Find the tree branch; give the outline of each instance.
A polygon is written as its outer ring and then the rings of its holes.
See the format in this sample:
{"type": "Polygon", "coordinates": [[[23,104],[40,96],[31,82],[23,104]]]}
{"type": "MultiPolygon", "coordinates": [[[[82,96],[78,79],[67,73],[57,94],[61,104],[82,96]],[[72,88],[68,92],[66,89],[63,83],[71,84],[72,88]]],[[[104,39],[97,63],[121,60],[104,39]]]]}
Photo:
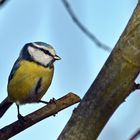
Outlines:
{"type": "Polygon", "coordinates": [[[8,139],[24,130],[40,121],[52,115],[54,115],[58,112],[76,103],[80,102],[80,97],[74,94],[74,93],[70,93],[66,95],[59,99],[54,102],[56,103],[49,103],[49,104],[34,112],[24,117],[25,121],[25,122],[22,126],[21,123],[18,121],[17,121],[1,129],[0,130],[0,139],[3,140],[8,139]]]}
{"type": "Polygon", "coordinates": [[[104,49],[105,51],[109,51],[110,53],[111,49],[109,46],[108,46],[104,44],[98,39],[97,40],[96,36],[91,33],[79,20],[76,16],[70,5],[67,0],[62,0],[62,2],[67,11],[74,22],[82,31],[83,33],[87,35],[87,37],[91,39],[91,41],[92,41],[100,48],[104,49]]]}
{"type": "Polygon", "coordinates": [[[0,0],[0,7],[1,7],[7,2],[9,1],[7,0],[0,0]]]}
{"type": "Polygon", "coordinates": [[[134,83],[133,91],[140,89],[140,84],[138,83],[139,84],[134,83]]]}
{"type": "Polygon", "coordinates": [[[140,129],[138,129],[132,136],[129,140],[136,140],[139,136],[140,138],[140,129]]]}
{"type": "Polygon", "coordinates": [[[81,101],[77,108],[73,113],[70,119],[60,135],[57,140],[96,140],[103,128],[117,108],[134,89],[134,82],[140,71],[140,4],[139,2],[127,26],[116,45],[103,67],[95,80],[81,101]]]}

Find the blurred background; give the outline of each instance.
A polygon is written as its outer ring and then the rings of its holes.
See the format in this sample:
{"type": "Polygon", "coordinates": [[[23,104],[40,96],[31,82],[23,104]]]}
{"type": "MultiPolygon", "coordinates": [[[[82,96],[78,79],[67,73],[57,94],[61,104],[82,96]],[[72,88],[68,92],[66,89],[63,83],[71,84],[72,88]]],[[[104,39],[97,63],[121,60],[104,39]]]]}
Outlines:
{"type": "MultiPolygon", "coordinates": [[[[1,71],[0,76],[1,77],[0,84],[0,102],[7,96],[7,80],[14,62],[18,56],[21,49],[25,43],[35,41],[43,41],[48,43],[55,47],[57,54],[63,59],[55,63],[55,73],[52,84],[47,93],[43,98],[45,100],[49,100],[53,97],[57,99],[71,91],[76,93],[82,98],[99,72],[110,53],[97,47],[76,25],[72,20],[65,8],[61,0],[26,0],[22,1],[16,0],[10,0],[2,7],[0,7],[0,67],[1,71]]],[[[69,2],[76,15],[82,24],[104,43],[112,48],[114,47],[125,27],[137,3],[137,0],[119,0],[115,1],[109,0],[110,1],[102,0],[88,0],[84,1],[78,0],[69,0],[69,2]]],[[[131,94],[121,106],[116,111],[110,119],[98,138],[98,140],[127,140],[140,126],[140,93],[138,91],[131,94]]],[[[40,122],[17,135],[12,138],[12,140],[39,139],[56,140],[69,118],[77,104],[60,112],[54,117],[52,116],[40,122]]],[[[0,128],[9,124],[17,119],[17,110],[15,105],[13,105],[0,120],[0,128]]],[[[43,104],[28,104],[21,107],[21,112],[23,116],[43,106],[43,104]]]]}

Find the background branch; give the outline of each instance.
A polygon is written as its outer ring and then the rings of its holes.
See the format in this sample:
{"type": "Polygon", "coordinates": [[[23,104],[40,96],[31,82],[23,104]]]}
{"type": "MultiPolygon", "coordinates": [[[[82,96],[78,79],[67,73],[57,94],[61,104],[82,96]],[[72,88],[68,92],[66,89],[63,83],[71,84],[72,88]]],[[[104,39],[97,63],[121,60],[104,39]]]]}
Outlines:
{"type": "Polygon", "coordinates": [[[52,115],[54,115],[58,112],[76,103],[80,102],[80,97],[74,94],[74,93],[70,93],[66,95],[59,99],[54,102],[56,103],[49,103],[49,104],[34,112],[24,117],[25,121],[25,122],[22,126],[21,123],[18,121],[17,121],[1,129],[0,130],[0,140],[3,140],[8,139],[24,130],[40,121],[52,115]]]}
{"type": "Polygon", "coordinates": [[[139,138],[140,136],[140,129],[138,129],[131,137],[129,140],[135,140],[139,138]]]}
{"type": "Polygon", "coordinates": [[[96,36],[91,33],[79,20],[76,16],[69,3],[67,0],[62,0],[62,2],[67,11],[74,22],[83,32],[83,33],[87,35],[87,37],[91,39],[91,41],[95,43],[98,47],[104,49],[105,51],[109,51],[110,53],[111,49],[109,46],[108,46],[104,44],[98,39],[97,40],[96,36]]]}
{"type": "Polygon", "coordinates": [[[0,0],[0,8],[2,6],[7,2],[9,1],[7,0],[0,0]]]}

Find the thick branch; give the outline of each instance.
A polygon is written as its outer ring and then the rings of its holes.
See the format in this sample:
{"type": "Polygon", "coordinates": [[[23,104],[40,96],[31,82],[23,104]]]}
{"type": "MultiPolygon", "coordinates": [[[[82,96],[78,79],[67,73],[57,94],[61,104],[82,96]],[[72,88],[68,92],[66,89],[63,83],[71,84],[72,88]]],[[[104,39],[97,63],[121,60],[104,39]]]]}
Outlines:
{"type": "MultiPolygon", "coordinates": [[[[95,140],[98,136],[105,125],[111,116],[117,108],[134,89],[134,82],[140,71],[140,4],[139,2],[126,28],[115,47],[109,57],[102,69],[93,83],[76,109],[73,113],[70,119],[62,132],[58,138],[58,140],[95,140]]],[[[93,54],[94,56],[94,51],[93,54]]]]}
{"type": "Polygon", "coordinates": [[[49,103],[49,104],[34,112],[24,117],[25,121],[23,125],[18,121],[15,122],[1,129],[0,130],[0,140],[5,140],[10,138],[18,133],[19,133],[29,127],[46,118],[52,115],[54,115],[58,112],[76,103],[80,102],[80,98],[76,95],[72,93],[70,93],[66,95],[59,99],[54,102],[56,103],[49,103]]]}

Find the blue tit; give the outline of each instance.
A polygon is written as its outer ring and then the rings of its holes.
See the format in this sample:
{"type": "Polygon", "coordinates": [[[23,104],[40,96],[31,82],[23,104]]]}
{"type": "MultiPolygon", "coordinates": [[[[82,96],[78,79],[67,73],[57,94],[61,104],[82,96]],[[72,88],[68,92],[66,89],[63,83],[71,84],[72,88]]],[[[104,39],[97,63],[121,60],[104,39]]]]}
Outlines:
{"type": "Polygon", "coordinates": [[[16,103],[18,112],[18,118],[19,120],[22,116],[20,113],[19,109],[19,105],[30,103],[45,102],[41,100],[41,99],[48,89],[52,81],[53,76],[54,72],[54,63],[55,61],[60,59],[60,58],[56,53],[54,49],[51,45],[41,42],[32,42],[34,43],[29,43],[25,44],[21,51],[19,56],[14,65],[9,76],[7,90],[8,88],[8,96],[0,105],[0,116],[1,118],[6,111],[12,104],[12,103],[16,103]]]}

